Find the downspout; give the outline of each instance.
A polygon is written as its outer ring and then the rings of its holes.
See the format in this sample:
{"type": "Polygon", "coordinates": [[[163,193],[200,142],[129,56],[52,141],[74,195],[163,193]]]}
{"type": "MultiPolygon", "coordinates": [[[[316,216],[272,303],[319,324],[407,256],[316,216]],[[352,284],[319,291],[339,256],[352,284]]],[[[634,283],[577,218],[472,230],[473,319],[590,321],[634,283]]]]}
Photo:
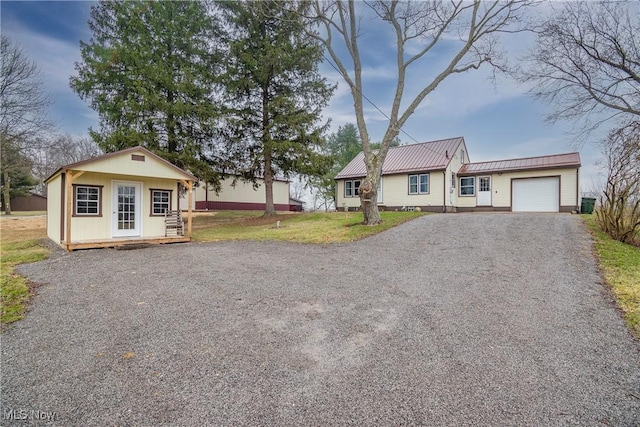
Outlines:
{"type": "Polygon", "coordinates": [[[443,213],[446,213],[447,211],[446,203],[447,197],[446,199],[447,193],[447,185],[446,172],[446,168],[443,172],[443,213]]]}
{"type": "Polygon", "coordinates": [[[576,212],[580,213],[580,202],[579,183],[579,168],[580,167],[576,168],[576,212]]]}

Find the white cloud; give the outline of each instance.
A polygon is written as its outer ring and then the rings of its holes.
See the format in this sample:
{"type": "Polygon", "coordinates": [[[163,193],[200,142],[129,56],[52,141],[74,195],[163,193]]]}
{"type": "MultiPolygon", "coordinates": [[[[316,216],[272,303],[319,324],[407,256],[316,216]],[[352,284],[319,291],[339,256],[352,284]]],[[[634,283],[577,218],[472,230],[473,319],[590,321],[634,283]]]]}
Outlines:
{"type": "Polygon", "coordinates": [[[19,43],[29,58],[36,61],[42,72],[42,76],[45,83],[53,92],[61,92],[68,88],[69,77],[75,73],[74,63],[80,60],[80,51],[79,44],[57,39],[32,31],[14,23],[10,23],[3,28],[3,33],[7,35],[15,41],[19,43]]]}
{"type": "Polygon", "coordinates": [[[50,109],[52,117],[61,131],[75,133],[86,131],[89,126],[97,127],[98,117],[77,94],[73,92],[69,85],[69,78],[75,74],[75,62],[81,60],[79,43],[59,39],[45,35],[22,26],[16,22],[10,22],[3,26],[3,33],[19,44],[30,60],[36,62],[41,71],[41,76],[44,88],[51,97],[54,102],[50,109]]]}

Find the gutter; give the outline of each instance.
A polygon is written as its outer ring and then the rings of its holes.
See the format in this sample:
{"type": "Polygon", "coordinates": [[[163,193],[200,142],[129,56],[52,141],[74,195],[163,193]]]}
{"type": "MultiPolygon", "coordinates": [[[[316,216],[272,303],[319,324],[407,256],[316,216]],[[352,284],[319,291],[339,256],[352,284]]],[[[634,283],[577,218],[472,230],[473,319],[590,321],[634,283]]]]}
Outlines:
{"type": "Polygon", "coordinates": [[[580,207],[581,209],[580,202],[579,181],[579,168],[580,167],[576,168],[576,212],[580,212],[580,207]]]}

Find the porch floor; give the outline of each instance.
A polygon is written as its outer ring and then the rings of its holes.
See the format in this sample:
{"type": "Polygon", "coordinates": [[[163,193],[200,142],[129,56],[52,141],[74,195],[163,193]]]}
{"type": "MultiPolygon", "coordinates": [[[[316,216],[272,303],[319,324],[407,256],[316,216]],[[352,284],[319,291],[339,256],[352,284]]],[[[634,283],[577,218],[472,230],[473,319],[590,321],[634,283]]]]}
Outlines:
{"type": "Polygon", "coordinates": [[[64,240],[61,244],[68,252],[78,249],[86,249],[103,248],[129,245],[150,244],[184,243],[183,242],[191,242],[191,236],[171,236],[167,237],[163,236],[157,237],[128,237],[116,238],[105,240],[85,240],[71,241],[68,245],[64,240]]]}

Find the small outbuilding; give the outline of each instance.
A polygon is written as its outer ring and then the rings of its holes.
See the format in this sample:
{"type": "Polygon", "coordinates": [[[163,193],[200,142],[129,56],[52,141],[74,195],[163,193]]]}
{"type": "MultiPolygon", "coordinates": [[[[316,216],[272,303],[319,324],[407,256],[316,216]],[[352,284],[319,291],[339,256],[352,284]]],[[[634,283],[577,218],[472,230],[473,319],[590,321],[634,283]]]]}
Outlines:
{"type": "Polygon", "coordinates": [[[129,244],[186,242],[191,240],[192,214],[191,203],[193,184],[196,180],[194,176],[163,159],[145,148],[137,146],[68,165],[58,170],[47,179],[47,236],[67,250],[121,246],[129,244]],[[179,207],[179,193],[186,190],[188,201],[186,233],[179,207]]]}
{"type": "MultiPolygon", "coordinates": [[[[205,182],[200,182],[194,189],[193,206],[194,210],[203,211],[244,210],[266,210],[266,197],[264,181],[260,176],[255,179],[255,183],[243,180],[238,176],[231,174],[223,174],[220,183],[220,187],[217,191],[205,182]]],[[[296,208],[290,202],[289,196],[290,192],[290,184],[287,179],[280,177],[274,177],[272,186],[274,207],[276,211],[290,211],[296,208]]],[[[183,198],[180,206],[185,210],[187,201],[183,198]]]]}
{"type": "Polygon", "coordinates": [[[16,212],[35,211],[45,211],[47,208],[47,197],[31,192],[26,195],[22,196],[18,196],[10,200],[11,206],[11,210],[16,212]]]}

